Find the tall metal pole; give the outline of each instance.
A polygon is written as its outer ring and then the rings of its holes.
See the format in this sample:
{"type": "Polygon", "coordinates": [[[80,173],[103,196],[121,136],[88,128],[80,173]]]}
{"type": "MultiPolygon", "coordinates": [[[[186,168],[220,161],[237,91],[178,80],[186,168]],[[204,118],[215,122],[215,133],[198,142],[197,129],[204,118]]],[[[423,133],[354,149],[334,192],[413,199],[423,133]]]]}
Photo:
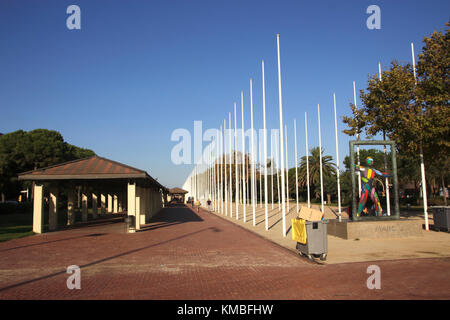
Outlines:
{"type": "Polygon", "coordinates": [[[223,150],[224,166],[223,164],[224,170],[224,187],[225,207],[225,216],[228,216],[228,188],[227,179],[228,181],[227,172],[227,167],[226,148],[226,119],[224,119],[223,136],[223,150]]]}
{"type": "Polygon", "coordinates": [[[215,158],[214,154],[216,151],[216,147],[217,143],[216,139],[215,139],[213,147],[211,150],[211,154],[212,174],[212,195],[213,207],[213,211],[217,212],[216,211],[217,207],[216,198],[216,171],[215,158]]]}
{"type": "Polygon", "coordinates": [[[250,77],[250,99],[251,121],[251,155],[250,159],[251,163],[251,198],[252,206],[253,222],[253,226],[257,225],[256,224],[256,212],[255,214],[256,207],[256,203],[255,190],[256,192],[255,183],[255,160],[254,139],[253,114],[253,97],[252,84],[252,80],[250,77]]]}
{"type": "MultiPolygon", "coordinates": [[[[421,169],[422,187],[422,191],[424,208],[425,228],[427,230],[429,230],[429,225],[427,207],[427,197],[426,182],[425,169],[423,151],[422,140],[421,138],[420,145],[420,165],[421,169]]],[[[415,44],[411,43],[412,56],[413,66],[414,77],[416,85],[417,85],[417,80],[415,62],[414,45],[415,44]]],[[[444,197],[445,195],[445,191],[443,187],[444,197]]]]}
{"type": "Polygon", "coordinates": [[[223,140],[222,133],[222,125],[220,125],[219,138],[219,148],[218,152],[219,168],[219,197],[220,209],[220,213],[223,214],[223,170],[222,151],[222,147],[223,143],[222,138],[223,140]]]}
{"type": "Polygon", "coordinates": [[[212,195],[212,158],[212,143],[209,144],[208,156],[209,174],[209,199],[212,203],[213,200],[212,195]]]}
{"type": "MultiPolygon", "coordinates": [[[[274,172],[273,168],[274,166],[273,149],[273,137],[271,133],[271,136],[271,173],[271,197],[272,203],[271,210],[275,209],[274,208],[274,197],[273,178],[274,172]]],[[[266,230],[268,230],[268,226],[266,223],[266,230]]],[[[267,218],[268,214],[266,211],[266,216],[267,218]]]]}
{"type": "Polygon", "coordinates": [[[217,162],[216,169],[216,196],[217,208],[217,212],[220,212],[220,172],[219,159],[220,141],[219,139],[220,131],[217,131],[217,135],[216,152],[216,164],[217,162]]]}
{"type": "Polygon", "coordinates": [[[340,165],[339,158],[338,137],[337,121],[336,102],[336,96],[334,92],[333,96],[334,104],[334,109],[335,129],[336,150],[336,165],[337,185],[338,201],[338,205],[339,221],[341,221],[341,204],[340,183],[340,176],[339,163],[340,165]]]}
{"type": "Polygon", "coordinates": [[[245,140],[244,119],[244,114],[243,95],[243,91],[241,91],[241,101],[242,121],[242,154],[243,160],[242,158],[243,166],[242,174],[243,192],[243,212],[244,224],[246,221],[246,174],[245,165],[246,167],[245,154],[245,140]]]}
{"type": "Polygon", "coordinates": [[[231,112],[229,112],[229,159],[229,197],[230,209],[229,207],[230,215],[231,219],[233,215],[232,203],[233,205],[233,201],[232,182],[232,146],[233,142],[231,134],[231,112]]]}
{"type": "Polygon", "coordinates": [[[234,102],[234,130],[235,150],[235,204],[236,218],[238,221],[239,217],[239,210],[240,195],[239,176],[238,163],[237,136],[237,125],[236,106],[236,102],[234,102]]]}
{"type": "Polygon", "coordinates": [[[308,208],[311,208],[310,197],[310,185],[309,180],[310,182],[309,173],[309,155],[308,138],[307,119],[307,114],[305,111],[305,132],[306,150],[306,159],[307,177],[307,202],[308,208]]]}
{"type": "Polygon", "coordinates": [[[319,146],[320,164],[320,176],[321,194],[321,209],[322,213],[324,213],[324,209],[323,190],[323,181],[322,162],[322,148],[321,137],[320,118],[320,107],[318,103],[318,122],[319,140],[319,146]]]}
{"type": "Polygon", "coordinates": [[[288,215],[290,211],[289,196],[289,182],[288,173],[289,169],[288,160],[288,156],[287,137],[287,127],[285,124],[285,144],[286,162],[286,201],[287,213],[288,215]]]}
{"type": "MultiPolygon", "coordinates": [[[[262,168],[261,155],[262,149],[260,145],[260,143],[258,143],[259,159],[259,179],[260,193],[259,191],[260,199],[260,203],[259,207],[262,208],[262,168]]],[[[259,140],[260,142],[260,139],[259,140]]]]}
{"type": "Polygon", "coordinates": [[[276,154],[276,163],[277,181],[277,188],[278,206],[278,210],[281,211],[281,198],[280,187],[279,168],[279,140],[277,139],[273,139],[276,141],[274,141],[276,146],[275,150],[276,154]]]}
{"type": "MultiPolygon", "coordinates": [[[[388,177],[385,177],[386,200],[387,210],[387,215],[390,216],[390,196],[389,185],[389,181],[388,177]]],[[[384,166],[386,172],[387,170],[387,149],[385,144],[384,146],[384,166]]],[[[379,77],[380,83],[382,80],[381,65],[382,64],[378,63],[379,73],[379,77]]],[[[383,140],[387,140],[385,138],[385,132],[383,129],[383,140]]]]}
{"type": "MultiPolygon", "coordinates": [[[[360,170],[357,171],[358,179],[358,193],[360,193],[362,192],[361,185],[361,175],[360,170]]],[[[357,111],[356,89],[355,81],[353,81],[354,97],[354,104],[357,111]]],[[[358,168],[360,165],[360,149],[358,144],[357,146],[357,160],[358,168]]],[[[356,135],[356,140],[360,141],[360,136],[358,131],[356,135]]],[[[358,126],[357,130],[359,131],[359,119],[357,124],[358,126]]],[[[353,165],[352,163],[351,165],[353,165]]]]}
{"type": "Polygon", "coordinates": [[[297,161],[298,163],[297,145],[297,138],[296,123],[296,119],[294,119],[294,129],[295,147],[295,166],[296,188],[296,211],[298,214],[299,210],[299,205],[298,188],[298,168],[297,161]]]}
{"type": "Polygon", "coordinates": [[[283,124],[282,101],[281,75],[280,51],[279,38],[281,37],[277,33],[277,43],[278,77],[279,101],[280,123],[280,146],[281,168],[282,173],[281,178],[281,185],[282,193],[281,191],[282,203],[282,228],[283,236],[286,237],[286,215],[285,198],[284,163],[284,145],[283,124]]]}

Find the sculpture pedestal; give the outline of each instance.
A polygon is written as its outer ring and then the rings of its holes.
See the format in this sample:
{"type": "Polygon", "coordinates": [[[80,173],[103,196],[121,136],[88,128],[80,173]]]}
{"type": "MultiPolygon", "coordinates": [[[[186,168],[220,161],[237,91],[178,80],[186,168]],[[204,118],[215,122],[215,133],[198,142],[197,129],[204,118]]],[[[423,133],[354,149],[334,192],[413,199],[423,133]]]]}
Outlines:
{"type": "Polygon", "coordinates": [[[344,239],[369,239],[392,238],[415,237],[422,236],[422,221],[415,219],[401,219],[397,220],[367,221],[358,221],[344,220],[340,222],[337,220],[328,220],[328,235],[332,235],[344,239]]]}

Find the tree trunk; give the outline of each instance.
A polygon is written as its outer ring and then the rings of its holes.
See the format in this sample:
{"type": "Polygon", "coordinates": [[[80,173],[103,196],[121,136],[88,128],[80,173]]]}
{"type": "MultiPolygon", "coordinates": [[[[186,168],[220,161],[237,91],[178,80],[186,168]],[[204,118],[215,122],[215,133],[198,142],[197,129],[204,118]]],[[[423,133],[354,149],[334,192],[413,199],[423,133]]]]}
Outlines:
{"type": "Polygon", "coordinates": [[[5,201],[5,195],[2,191],[1,196],[1,202],[4,203],[5,201]]]}
{"type": "Polygon", "coordinates": [[[331,194],[327,194],[327,203],[330,204],[331,204],[331,194]]]}

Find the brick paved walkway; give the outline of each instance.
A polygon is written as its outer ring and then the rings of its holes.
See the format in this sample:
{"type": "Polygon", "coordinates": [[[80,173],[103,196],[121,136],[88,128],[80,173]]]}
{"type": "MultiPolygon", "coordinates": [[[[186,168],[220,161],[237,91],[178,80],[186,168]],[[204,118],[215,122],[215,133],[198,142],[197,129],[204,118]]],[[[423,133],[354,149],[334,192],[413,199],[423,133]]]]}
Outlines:
{"type": "Polygon", "coordinates": [[[360,263],[329,265],[316,265],[230,222],[203,211],[197,214],[187,208],[166,208],[141,232],[133,234],[124,234],[124,223],[109,223],[18,239],[0,243],[0,299],[361,299],[425,299],[450,298],[450,258],[375,262],[381,267],[382,290],[368,290],[366,286],[366,268],[372,263],[360,263]],[[77,265],[81,267],[81,290],[67,290],[66,285],[68,265],[77,265]]]}

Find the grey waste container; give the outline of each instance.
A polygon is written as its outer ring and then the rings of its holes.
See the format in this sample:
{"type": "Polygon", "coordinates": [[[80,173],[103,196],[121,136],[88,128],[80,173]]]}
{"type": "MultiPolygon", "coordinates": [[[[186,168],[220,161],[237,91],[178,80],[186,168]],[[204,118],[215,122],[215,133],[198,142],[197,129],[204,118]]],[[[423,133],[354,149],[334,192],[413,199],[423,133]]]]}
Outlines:
{"type": "Polygon", "coordinates": [[[445,229],[446,231],[450,231],[450,206],[437,206],[433,207],[430,208],[432,208],[434,224],[434,227],[440,229],[445,229]]]}
{"type": "Polygon", "coordinates": [[[306,255],[310,259],[314,257],[320,257],[321,260],[326,260],[327,252],[328,249],[327,244],[327,220],[322,220],[314,222],[309,221],[305,221],[307,238],[306,244],[304,244],[297,242],[296,249],[302,254],[306,255]]]}

